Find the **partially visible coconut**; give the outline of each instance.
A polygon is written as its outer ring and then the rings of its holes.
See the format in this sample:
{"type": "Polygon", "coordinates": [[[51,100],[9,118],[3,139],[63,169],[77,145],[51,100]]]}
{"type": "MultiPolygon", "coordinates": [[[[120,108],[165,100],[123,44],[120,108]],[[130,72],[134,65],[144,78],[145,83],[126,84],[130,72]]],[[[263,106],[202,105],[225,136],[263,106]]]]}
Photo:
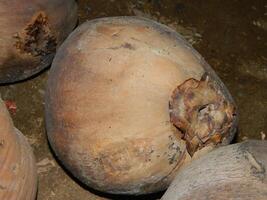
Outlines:
{"type": "Polygon", "coordinates": [[[10,117],[8,112],[4,104],[0,98],[0,200],[35,200],[37,188],[37,172],[36,168],[35,159],[32,150],[25,137],[21,134],[19,130],[15,128],[10,117]]]}
{"type": "Polygon", "coordinates": [[[235,200],[249,200],[253,199],[258,200],[263,200],[267,199],[267,175],[266,171],[267,167],[267,141],[248,140],[248,141],[219,148],[211,152],[192,162],[178,172],[176,177],[164,195],[161,200],[189,200],[193,199],[204,200],[208,199],[211,200],[224,200],[228,199],[235,200]]]}
{"type": "Polygon", "coordinates": [[[5,83],[19,81],[39,72],[46,67],[51,64],[55,52],[58,47],[73,29],[77,22],[77,6],[75,0],[1,0],[0,3],[0,77],[0,83],[5,83]]]}

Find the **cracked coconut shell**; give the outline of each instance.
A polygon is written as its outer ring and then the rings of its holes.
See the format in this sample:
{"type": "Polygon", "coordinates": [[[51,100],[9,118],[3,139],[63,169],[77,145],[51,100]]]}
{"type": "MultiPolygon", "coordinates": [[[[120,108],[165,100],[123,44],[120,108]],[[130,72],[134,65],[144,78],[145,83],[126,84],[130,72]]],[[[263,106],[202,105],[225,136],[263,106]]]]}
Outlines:
{"type": "Polygon", "coordinates": [[[30,146],[26,140],[26,139],[19,130],[15,128],[7,110],[2,100],[0,98],[0,200],[35,200],[36,193],[37,189],[37,173],[34,156],[30,146]]]}
{"type": "Polygon", "coordinates": [[[267,176],[266,172],[267,162],[267,141],[250,140],[245,142],[226,146],[217,149],[195,160],[179,171],[175,179],[164,195],[161,200],[189,200],[193,199],[204,200],[224,200],[228,199],[235,200],[249,200],[253,199],[258,200],[267,200],[267,176]]]}
{"type": "Polygon", "coordinates": [[[57,53],[50,72],[47,88],[46,99],[46,122],[48,138],[53,149],[58,157],[71,173],[92,188],[106,192],[120,194],[141,194],[150,193],[166,189],[181,166],[195,157],[219,145],[228,144],[232,139],[236,128],[237,118],[233,99],[221,81],[211,68],[195,50],[174,31],[166,26],[144,18],[132,17],[113,17],[89,21],[78,27],[64,43],[57,53]]]}
{"type": "Polygon", "coordinates": [[[75,0],[1,0],[0,3],[0,77],[0,83],[8,83],[18,81],[29,77],[39,72],[43,69],[51,64],[54,55],[57,48],[74,28],[77,22],[77,6],[75,0]]]}

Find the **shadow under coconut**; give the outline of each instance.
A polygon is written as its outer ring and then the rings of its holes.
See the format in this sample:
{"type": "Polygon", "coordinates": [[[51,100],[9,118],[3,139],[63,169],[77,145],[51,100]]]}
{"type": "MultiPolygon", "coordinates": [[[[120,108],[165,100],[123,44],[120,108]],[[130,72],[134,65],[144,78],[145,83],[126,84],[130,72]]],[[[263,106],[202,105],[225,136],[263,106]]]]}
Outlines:
{"type": "Polygon", "coordinates": [[[240,133],[239,132],[239,127],[237,127],[235,134],[231,142],[230,143],[230,144],[234,144],[240,142],[239,139],[240,134],[239,136],[240,133]]]}
{"type": "Polygon", "coordinates": [[[16,55],[14,55],[10,53],[10,56],[3,62],[2,66],[6,66],[4,68],[0,68],[0,86],[7,86],[13,84],[17,84],[25,82],[34,79],[39,76],[51,67],[51,64],[55,54],[53,53],[47,55],[42,58],[40,56],[39,61],[35,63],[36,66],[32,68],[27,68],[27,66],[29,66],[33,65],[31,60],[28,60],[18,61],[16,55]]]}

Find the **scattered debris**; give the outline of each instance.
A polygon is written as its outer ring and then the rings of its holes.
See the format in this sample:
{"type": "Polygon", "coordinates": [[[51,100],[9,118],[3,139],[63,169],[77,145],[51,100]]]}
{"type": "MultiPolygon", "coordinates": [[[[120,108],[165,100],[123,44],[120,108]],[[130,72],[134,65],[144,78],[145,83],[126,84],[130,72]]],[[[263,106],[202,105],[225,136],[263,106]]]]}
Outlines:
{"type": "Polygon", "coordinates": [[[38,91],[43,97],[45,94],[45,90],[43,89],[39,89],[38,91]]]}
{"type": "Polygon", "coordinates": [[[267,21],[260,19],[258,20],[256,20],[252,21],[252,23],[253,25],[258,27],[259,28],[264,29],[266,32],[267,28],[267,21]]]}
{"type": "Polygon", "coordinates": [[[10,113],[14,115],[15,113],[16,115],[17,107],[15,101],[10,100],[6,100],[4,101],[6,106],[10,113]]]}
{"type": "Polygon", "coordinates": [[[36,136],[28,135],[27,136],[27,140],[30,144],[32,146],[39,147],[40,145],[39,138],[36,138],[36,136]]]}
{"type": "Polygon", "coordinates": [[[43,159],[37,163],[37,168],[38,168],[37,170],[38,174],[44,173],[49,171],[56,166],[54,161],[48,158],[45,158],[43,159]]]}
{"type": "Polygon", "coordinates": [[[262,131],[260,132],[261,136],[261,140],[265,140],[266,136],[266,134],[262,131]]]}
{"type": "Polygon", "coordinates": [[[243,138],[242,136],[242,141],[245,141],[249,139],[247,138],[249,137],[245,136],[243,138]]]}
{"type": "Polygon", "coordinates": [[[267,78],[267,65],[265,63],[264,58],[253,61],[250,61],[245,63],[245,62],[238,66],[237,69],[238,70],[240,74],[253,77],[258,79],[261,80],[266,80],[267,78]]]}

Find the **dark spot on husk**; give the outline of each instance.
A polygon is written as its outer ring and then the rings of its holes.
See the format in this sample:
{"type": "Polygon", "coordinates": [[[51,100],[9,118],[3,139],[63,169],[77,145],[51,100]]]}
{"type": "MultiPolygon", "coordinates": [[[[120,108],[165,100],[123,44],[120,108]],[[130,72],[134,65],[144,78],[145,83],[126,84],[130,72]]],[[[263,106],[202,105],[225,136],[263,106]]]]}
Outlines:
{"type": "Polygon", "coordinates": [[[131,50],[135,50],[135,49],[132,44],[128,43],[126,43],[121,46],[124,48],[126,48],[131,50]]]}
{"type": "Polygon", "coordinates": [[[116,50],[119,49],[123,48],[131,50],[135,50],[136,48],[131,44],[126,42],[126,43],[123,44],[119,46],[109,47],[108,49],[116,50]]]}

